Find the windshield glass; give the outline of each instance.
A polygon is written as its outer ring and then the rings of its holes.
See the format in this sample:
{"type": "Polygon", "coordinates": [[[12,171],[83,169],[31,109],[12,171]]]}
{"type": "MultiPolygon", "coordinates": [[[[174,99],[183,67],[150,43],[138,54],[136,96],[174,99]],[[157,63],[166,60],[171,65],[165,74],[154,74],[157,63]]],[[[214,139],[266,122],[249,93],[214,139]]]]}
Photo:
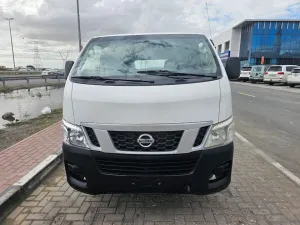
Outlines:
{"type": "Polygon", "coordinates": [[[253,68],[252,66],[252,71],[255,72],[261,72],[263,67],[259,66],[254,66],[253,68]]]}
{"type": "Polygon", "coordinates": [[[273,72],[275,72],[282,71],[282,67],[280,66],[271,66],[268,70],[268,71],[273,72]]]}
{"type": "Polygon", "coordinates": [[[244,67],[243,66],[242,71],[251,71],[251,67],[244,67]]]}
{"type": "Polygon", "coordinates": [[[294,68],[292,72],[295,73],[300,73],[300,68],[294,68]]]}
{"type": "Polygon", "coordinates": [[[152,70],[166,70],[176,72],[197,74],[211,76],[220,76],[220,71],[217,60],[207,39],[201,35],[140,35],[103,37],[94,39],[89,43],[72,72],[72,76],[93,76],[110,77],[115,76],[120,78],[141,77],[150,75],[146,73],[138,73],[139,71],[152,70]]]}

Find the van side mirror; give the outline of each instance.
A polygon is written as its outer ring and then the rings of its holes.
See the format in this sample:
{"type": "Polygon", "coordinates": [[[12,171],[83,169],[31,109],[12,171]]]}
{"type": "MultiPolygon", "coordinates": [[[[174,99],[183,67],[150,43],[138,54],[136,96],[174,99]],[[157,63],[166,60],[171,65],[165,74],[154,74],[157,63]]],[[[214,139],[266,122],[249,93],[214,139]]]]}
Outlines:
{"type": "Polygon", "coordinates": [[[65,66],[64,77],[67,78],[74,64],[74,61],[66,61],[65,66]]]}
{"type": "Polygon", "coordinates": [[[232,57],[228,58],[226,62],[225,67],[226,72],[229,79],[230,80],[237,79],[239,77],[240,73],[240,59],[237,57],[232,57]]]}

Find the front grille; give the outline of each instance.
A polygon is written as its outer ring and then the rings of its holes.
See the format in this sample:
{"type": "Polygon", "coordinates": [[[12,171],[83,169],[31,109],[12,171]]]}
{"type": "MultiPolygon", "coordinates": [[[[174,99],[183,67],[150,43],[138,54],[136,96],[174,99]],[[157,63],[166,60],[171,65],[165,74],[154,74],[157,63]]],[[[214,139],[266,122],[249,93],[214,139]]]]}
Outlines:
{"type": "Polygon", "coordinates": [[[105,174],[120,175],[181,175],[188,174],[192,173],[196,165],[199,155],[189,154],[180,154],[173,158],[171,155],[165,156],[151,156],[151,158],[148,156],[140,156],[132,155],[129,157],[106,157],[96,158],[97,165],[100,171],[105,174]]]}
{"type": "Polygon", "coordinates": [[[152,152],[171,151],[176,150],[182,137],[183,131],[177,131],[155,132],[140,132],[120,131],[109,131],[109,134],[116,149],[120,150],[121,151],[145,151],[152,152]],[[144,134],[151,135],[154,140],[154,143],[149,147],[142,147],[138,142],[138,138],[144,134]]]}
{"type": "Polygon", "coordinates": [[[96,136],[93,129],[89,127],[85,127],[85,129],[89,138],[91,143],[95,146],[100,147],[100,145],[96,136]]]}
{"type": "Polygon", "coordinates": [[[207,127],[201,127],[199,130],[195,141],[193,147],[197,147],[197,146],[201,145],[204,138],[209,127],[210,126],[205,126],[207,127]]]}

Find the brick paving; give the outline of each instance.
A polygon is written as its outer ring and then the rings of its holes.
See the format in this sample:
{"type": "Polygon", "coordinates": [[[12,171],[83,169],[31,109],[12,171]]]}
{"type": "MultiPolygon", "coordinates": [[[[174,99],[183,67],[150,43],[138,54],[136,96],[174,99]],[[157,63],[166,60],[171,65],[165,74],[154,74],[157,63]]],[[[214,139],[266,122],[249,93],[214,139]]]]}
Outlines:
{"type": "Polygon", "coordinates": [[[110,194],[91,196],[75,191],[67,184],[62,164],[24,201],[3,221],[4,225],[20,224],[25,225],[119,225],[198,225],[254,225],[296,225],[300,224],[300,188],[283,175],[279,170],[267,163],[250,148],[236,138],[235,142],[236,146],[232,182],[229,188],[219,193],[206,196],[184,195],[142,194],[110,194]]]}
{"type": "Polygon", "coordinates": [[[56,152],[61,148],[62,140],[61,130],[60,126],[60,122],[55,124],[27,138],[4,150],[0,151],[0,194],[4,192],[8,188],[29,172],[32,169],[50,155],[56,152]]]}

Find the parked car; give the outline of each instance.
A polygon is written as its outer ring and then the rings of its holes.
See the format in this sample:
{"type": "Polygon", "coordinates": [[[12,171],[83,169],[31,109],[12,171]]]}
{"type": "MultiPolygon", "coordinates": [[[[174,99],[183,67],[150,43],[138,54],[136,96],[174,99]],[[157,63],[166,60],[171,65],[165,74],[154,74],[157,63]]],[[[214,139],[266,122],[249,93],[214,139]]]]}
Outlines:
{"type": "Polygon", "coordinates": [[[287,84],[287,79],[291,72],[297,65],[271,65],[265,73],[264,79],[264,83],[269,83],[267,84],[272,85],[275,83],[280,83],[287,84]]]}
{"type": "Polygon", "coordinates": [[[52,69],[46,69],[42,71],[41,75],[46,76],[50,75],[50,74],[52,71],[52,69]]]}
{"type": "Polygon", "coordinates": [[[59,72],[58,70],[56,74],[59,76],[64,76],[64,70],[59,70],[59,72]]]}
{"type": "Polygon", "coordinates": [[[300,66],[298,67],[296,67],[292,70],[291,75],[289,75],[287,79],[288,81],[288,85],[291,87],[295,87],[296,85],[300,85],[300,66]]]}
{"type": "Polygon", "coordinates": [[[243,67],[241,70],[240,75],[238,79],[239,80],[245,82],[249,80],[251,72],[251,68],[253,67],[243,67]]]}
{"type": "Polygon", "coordinates": [[[263,82],[264,78],[264,75],[267,70],[270,66],[271,65],[255,65],[253,66],[252,67],[250,76],[249,80],[250,78],[251,83],[262,82],[263,82]]]}
{"type": "Polygon", "coordinates": [[[68,74],[65,87],[63,105],[63,149],[65,168],[68,183],[75,189],[88,194],[141,192],[203,194],[218,192],[226,188],[230,184],[233,159],[233,122],[231,92],[228,78],[238,78],[241,61],[236,57],[227,59],[225,70],[210,41],[205,35],[195,34],[167,34],[138,34],[103,36],[92,38],[83,49],[75,62],[67,60],[64,71],[68,74]],[[160,68],[153,69],[153,64],[160,65],[160,68]],[[95,53],[101,47],[101,54],[95,53]],[[135,50],[135,56],[128,54],[135,50]],[[165,59],[165,63],[160,63],[161,59],[165,59]],[[95,57],[87,57],[91,53],[95,57]]]}
{"type": "Polygon", "coordinates": [[[63,70],[55,69],[53,70],[48,74],[50,75],[63,76],[64,76],[64,71],[63,70]]]}
{"type": "Polygon", "coordinates": [[[27,72],[27,69],[25,68],[20,68],[19,67],[18,72],[27,72]]]}

